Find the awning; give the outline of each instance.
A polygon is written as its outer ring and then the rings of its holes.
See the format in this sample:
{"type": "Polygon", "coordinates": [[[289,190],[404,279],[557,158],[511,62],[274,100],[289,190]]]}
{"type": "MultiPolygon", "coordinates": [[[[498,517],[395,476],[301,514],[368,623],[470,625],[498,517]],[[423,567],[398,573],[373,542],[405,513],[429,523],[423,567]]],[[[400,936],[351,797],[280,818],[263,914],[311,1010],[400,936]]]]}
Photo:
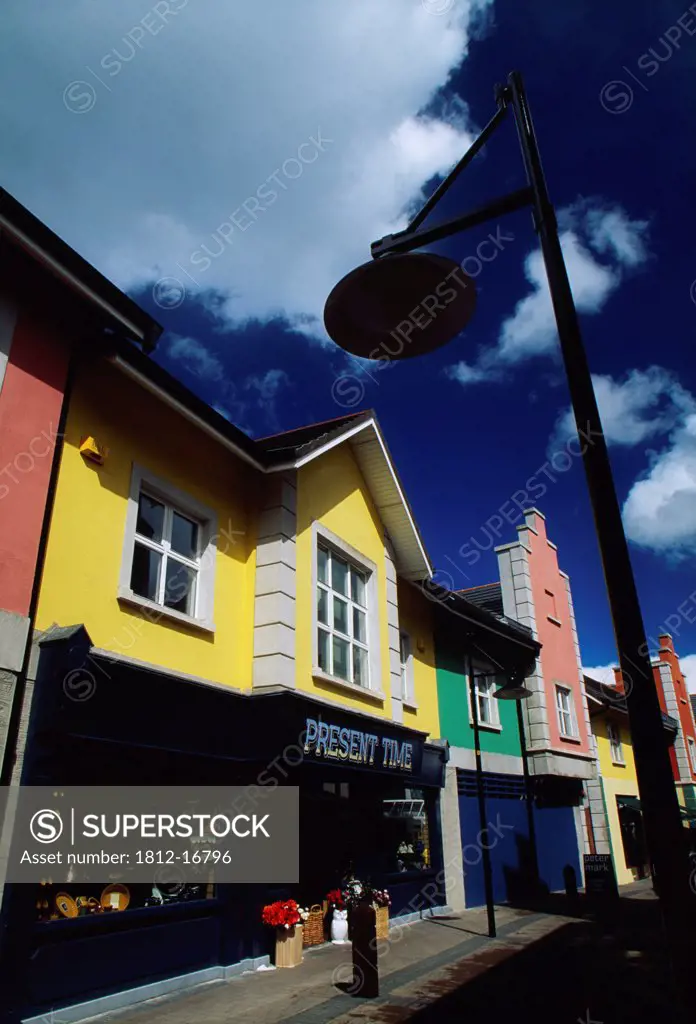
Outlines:
{"type": "MultiPolygon", "coordinates": [[[[636,797],[632,796],[616,796],[618,806],[626,808],[638,812],[642,811],[640,800],[636,797]]],[[[679,808],[683,823],[687,827],[696,828],[696,810],[690,810],[681,806],[679,808]]]]}
{"type": "Polygon", "coordinates": [[[633,796],[617,796],[616,799],[619,807],[625,807],[632,810],[640,812],[641,808],[640,802],[638,798],[633,796]]]}

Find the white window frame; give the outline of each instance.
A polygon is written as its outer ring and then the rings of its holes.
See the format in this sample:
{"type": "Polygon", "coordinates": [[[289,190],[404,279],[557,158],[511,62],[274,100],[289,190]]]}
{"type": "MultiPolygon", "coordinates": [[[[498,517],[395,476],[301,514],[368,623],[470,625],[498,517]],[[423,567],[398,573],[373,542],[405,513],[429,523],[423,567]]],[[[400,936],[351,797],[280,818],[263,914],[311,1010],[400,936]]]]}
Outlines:
{"type": "Polygon", "coordinates": [[[611,758],[613,764],[621,765],[625,764],[620,728],[613,722],[607,720],[607,737],[609,741],[611,758]]]}
{"type": "MultiPolygon", "coordinates": [[[[473,665],[474,679],[474,694],[477,701],[478,719],[479,728],[498,730],[502,729],[500,721],[498,700],[493,696],[493,692],[499,688],[499,681],[495,672],[491,667],[473,665]],[[490,711],[490,721],[484,720],[481,715],[481,705],[482,701],[487,703],[490,711]],[[485,690],[482,690],[481,683],[486,680],[485,690]]],[[[467,674],[467,698],[469,710],[469,721],[473,727],[473,709],[471,705],[471,687],[470,680],[467,674]]]]}
{"type": "Polygon", "coordinates": [[[404,704],[410,707],[416,708],[413,643],[411,636],[406,630],[400,630],[400,656],[401,670],[402,692],[401,696],[404,704]]]}
{"type": "Polygon", "coordinates": [[[571,688],[560,683],[555,683],[555,696],[557,717],[559,733],[562,738],[573,739],[578,739],[577,721],[575,711],[575,705],[573,692],[571,688]],[[568,701],[568,707],[562,707],[561,696],[567,697],[568,701]],[[566,730],[564,716],[568,716],[570,727],[570,731],[566,730]]]}
{"type": "MultiPolygon", "coordinates": [[[[385,699],[385,694],[379,685],[382,674],[380,647],[380,624],[378,590],[377,565],[323,525],[315,521],[312,525],[312,571],[311,575],[312,595],[312,675],[317,680],[330,683],[334,686],[382,703],[385,699]],[[318,648],[318,632],[320,624],[318,620],[317,597],[320,584],[318,578],[318,545],[326,547],[365,575],[366,605],[364,610],[366,614],[366,644],[358,643],[367,650],[367,685],[361,685],[334,675],[319,668],[318,648]]],[[[329,633],[337,632],[330,628],[329,633]]],[[[336,633],[345,639],[342,634],[336,633]]]]}
{"type": "Polygon", "coordinates": [[[696,774],[696,743],[691,737],[687,737],[687,744],[692,772],[692,774],[696,774]]]}
{"type": "MultiPolygon", "coordinates": [[[[158,613],[146,616],[149,621],[172,620],[190,625],[206,632],[215,632],[213,615],[215,571],[217,548],[217,517],[214,511],[173,485],[152,473],[144,467],[134,464],[131,476],[131,483],[126,516],[125,536],[118,589],[118,600],[158,613]],[[195,562],[175,552],[172,556],[175,560],[197,570],[197,576],[194,615],[189,615],[134,593],[131,588],[131,577],[134,553],[139,502],[141,492],[165,504],[165,536],[173,509],[198,524],[198,556],[195,562]]],[[[167,555],[169,545],[151,541],[138,535],[138,542],[167,555]]],[[[163,588],[165,572],[161,573],[163,588]]]]}

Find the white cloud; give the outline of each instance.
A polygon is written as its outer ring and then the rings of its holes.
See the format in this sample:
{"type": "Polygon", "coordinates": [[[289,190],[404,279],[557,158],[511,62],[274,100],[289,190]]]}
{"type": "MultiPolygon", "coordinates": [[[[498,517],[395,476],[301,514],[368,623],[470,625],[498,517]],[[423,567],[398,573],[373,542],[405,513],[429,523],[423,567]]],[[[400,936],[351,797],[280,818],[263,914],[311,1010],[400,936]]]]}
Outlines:
{"type": "MultiPolygon", "coordinates": [[[[609,445],[631,447],[652,439],[667,437],[660,450],[649,449],[650,466],[632,485],[623,506],[623,518],[627,537],[636,544],[677,559],[696,553],[696,397],[683,387],[674,373],[662,367],[652,366],[645,370],[631,369],[621,380],[605,375],[593,375],[593,383],[606,439],[609,445]]],[[[559,416],[549,443],[549,453],[557,451],[576,433],[572,411],[569,407],[559,416]]]]}
{"type": "Polygon", "coordinates": [[[479,365],[470,364],[464,361],[461,361],[445,369],[445,373],[450,379],[455,380],[464,385],[472,383],[477,383],[494,379],[497,375],[493,369],[486,369],[479,365]]]}
{"type": "Polygon", "coordinates": [[[586,221],[591,246],[598,252],[612,255],[621,264],[628,267],[638,266],[647,260],[648,255],[645,243],[645,235],[649,226],[647,221],[629,221],[620,209],[604,210],[588,209],[586,221]]]}
{"type": "MultiPolygon", "coordinates": [[[[687,684],[687,688],[689,692],[696,693],[696,654],[688,654],[690,655],[679,656],[679,661],[682,672],[686,678],[687,684]]],[[[611,686],[615,686],[615,679],[613,669],[615,662],[609,665],[583,668],[583,673],[593,679],[611,686]]]]}
{"type": "Polygon", "coordinates": [[[121,287],[147,286],[163,277],[175,277],[230,326],[282,316],[304,334],[319,335],[324,300],[335,282],[353,266],[369,258],[369,241],[400,227],[427,180],[448,170],[468,146],[473,132],[465,105],[455,102],[433,114],[433,100],[466,55],[473,25],[492,0],[460,0],[436,18],[417,0],[359,0],[331,5],[322,0],[267,0],[263,7],[215,0],[203,4],[176,0],[146,8],[140,0],[95,5],[89,0],[67,0],[56,7],[33,0],[5,0],[0,48],[0,90],[7,97],[0,175],[5,186],[121,287]]]}
{"type": "MultiPolygon", "coordinates": [[[[557,342],[557,331],[541,252],[537,250],[525,259],[525,275],[532,286],[533,291],[518,303],[512,316],[503,323],[500,333],[496,359],[508,363],[516,363],[529,357],[555,351],[557,342]]],[[[574,232],[566,231],[561,236],[561,244],[577,309],[581,313],[596,313],[602,308],[608,297],[618,285],[619,274],[610,267],[599,263],[574,232]]]]}
{"type": "Polygon", "coordinates": [[[634,483],[623,506],[623,516],[627,535],[634,543],[679,559],[696,553],[696,414],[690,414],[672,434],[667,447],[654,455],[652,464],[646,475],[634,483]]]}
{"type": "Polygon", "coordinates": [[[247,378],[244,385],[245,389],[257,392],[259,401],[270,402],[276,397],[282,385],[290,383],[290,379],[285,371],[281,369],[271,369],[262,375],[253,375],[247,378]]]}
{"type": "Polygon", "coordinates": [[[199,379],[210,381],[221,381],[224,372],[222,364],[216,356],[210,353],[204,345],[195,339],[176,335],[169,335],[167,346],[167,355],[173,360],[179,362],[199,379]]]}
{"type": "Polygon", "coordinates": [[[615,662],[609,665],[590,667],[583,667],[583,674],[595,680],[610,686],[615,686],[615,678],[613,669],[615,662]]]}
{"type": "Polygon", "coordinates": [[[696,653],[683,656],[680,655],[679,660],[681,669],[686,679],[687,688],[690,693],[696,693],[696,653]]]}
{"type": "MultiPolygon", "coordinates": [[[[679,382],[674,373],[660,366],[652,366],[645,370],[633,369],[620,380],[607,375],[593,375],[592,379],[607,444],[632,446],[673,429],[689,411],[696,411],[696,400],[679,382]]],[[[572,409],[568,408],[559,416],[549,448],[555,450],[576,433],[575,422],[572,409]]]]}
{"type": "MultiPolygon", "coordinates": [[[[623,279],[626,270],[637,267],[648,258],[645,240],[648,224],[644,221],[633,220],[619,207],[607,208],[583,200],[559,212],[559,222],[563,225],[560,240],[578,313],[591,315],[599,313],[623,279]],[[598,253],[605,257],[603,262],[596,257],[598,253]]],[[[449,375],[464,385],[485,380],[502,379],[505,368],[535,356],[554,355],[558,347],[556,327],[541,250],[537,249],[527,255],[523,270],[532,290],[518,302],[512,314],[502,323],[496,347],[482,350],[475,364],[457,364],[449,375]]]]}

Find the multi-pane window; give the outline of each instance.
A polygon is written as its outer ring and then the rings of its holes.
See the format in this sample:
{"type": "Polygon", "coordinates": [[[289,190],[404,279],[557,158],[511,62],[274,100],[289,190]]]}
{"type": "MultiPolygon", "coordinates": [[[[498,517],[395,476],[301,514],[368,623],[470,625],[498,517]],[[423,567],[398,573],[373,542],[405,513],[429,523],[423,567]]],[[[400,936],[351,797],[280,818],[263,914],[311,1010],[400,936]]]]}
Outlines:
{"type": "Polygon", "coordinates": [[[607,733],[609,741],[612,762],[619,764],[624,764],[624,759],[620,729],[613,722],[607,722],[607,733]]]}
{"type": "Polygon", "coordinates": [[[691,764],[692,772],[696,775],[696,744],[692,738],[687,737],[688,741],[688,746],[691,764]]]}
{"type": "Polygon", "coordinates": [[[172,505],[141,489],[139,496],[130,581],[130,587],[133,593],[165,607],[192,617],[196,616],[199,576],[201,565],[200,541],[201,525],[172,505]]]}
{"type": "Polygon", "coordinates": [[[573,738],[576,734],[572,694],[571,690],[565,687],[556,685],[556,700],[560,735],[573,738]]]}
{"type": "Polygon", "coordinates": [[[367,614],[367,574],[325,545],[319,543],[317,551],[317,621],[318,667],[326,673],[363,687],[369,687],[368,629],[367,614]]]}
{"type": "Polygon", "coordinates": [[[477,706],[478,721],[482,724],[498,725],[498,714],[497,701],[493,695],[497,687],[495,675],[480,675],[474,674],[474,687],[477,706]]]}

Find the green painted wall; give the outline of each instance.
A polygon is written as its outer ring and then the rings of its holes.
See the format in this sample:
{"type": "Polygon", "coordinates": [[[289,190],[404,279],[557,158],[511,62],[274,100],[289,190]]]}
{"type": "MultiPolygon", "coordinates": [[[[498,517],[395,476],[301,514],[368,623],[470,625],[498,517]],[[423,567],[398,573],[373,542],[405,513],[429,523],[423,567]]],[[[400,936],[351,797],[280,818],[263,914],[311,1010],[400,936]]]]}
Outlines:
{"type": "MultiPolygon", "coordinates": [[[[468,693],[468,681],[463,665],[462,645],[455,654],[446,637],[437,636],[435,649],[436,673],[441,737],[445,738],[454,746],[474,749],[473,728],[470,724],[468,693]]],[[[485,752],[521,757],[516,707],[514,701],[499,701],[498,705],[501,730],[497,731],[480,728],[481,749],[485,752]]]]}

